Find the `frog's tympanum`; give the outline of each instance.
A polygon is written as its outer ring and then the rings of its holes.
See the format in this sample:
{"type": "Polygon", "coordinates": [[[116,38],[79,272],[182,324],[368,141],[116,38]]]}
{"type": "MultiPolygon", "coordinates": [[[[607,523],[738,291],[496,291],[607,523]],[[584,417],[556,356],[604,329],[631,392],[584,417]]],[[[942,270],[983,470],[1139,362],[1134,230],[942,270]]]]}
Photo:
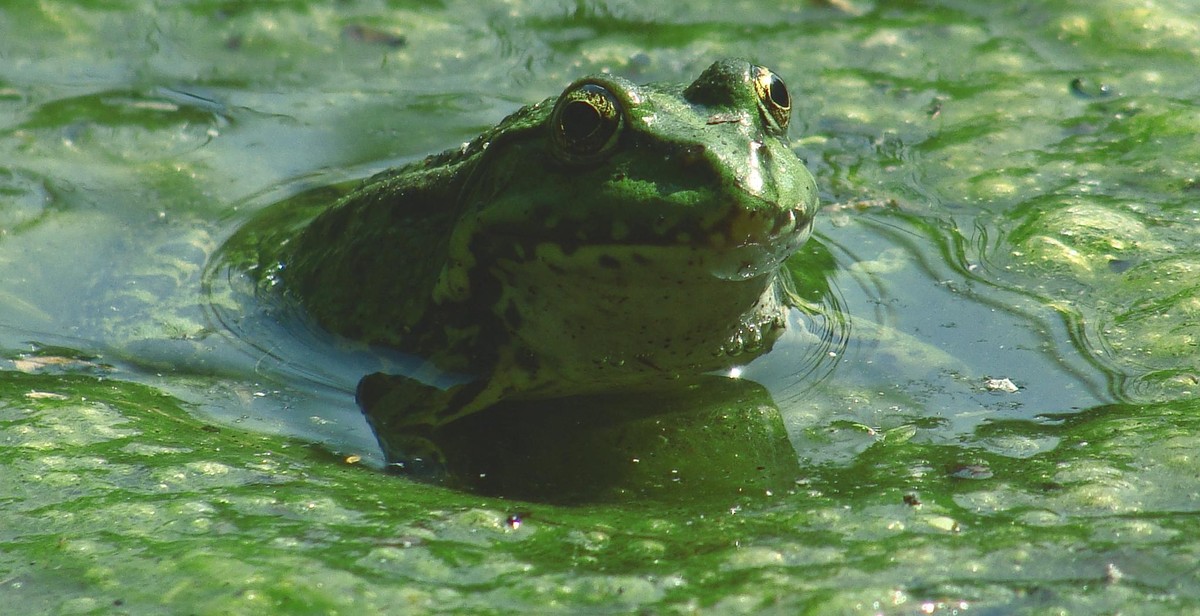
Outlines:
{"type": "Polygon", "coordinates": [[[579,78],[556,97],[522,109],[466,145],[378,175],[316,217],[299,234],[266,253],[260,267],[321,326],[338,335],[422,358],[427,366],[415,374],[371,374],[358,384],[358,399],[389,459],[401,461],[421,454],[421,435],[502,402],[540,401],[606,392],[654,389],[680,377],[727,368],[766,351],[785,327],[787,289],[780,265],[808,238],[817,202],[813,177],[786,143],[792,96],[776,73],[742,60],[716,61],[689,86],[637,85],[609,74],[579,78]]]}

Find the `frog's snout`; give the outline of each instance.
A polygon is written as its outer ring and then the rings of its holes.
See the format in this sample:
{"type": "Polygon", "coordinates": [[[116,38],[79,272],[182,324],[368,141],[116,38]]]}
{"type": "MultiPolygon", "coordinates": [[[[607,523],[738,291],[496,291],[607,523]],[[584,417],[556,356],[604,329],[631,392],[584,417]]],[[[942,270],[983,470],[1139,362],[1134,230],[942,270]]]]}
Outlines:
{"type": "Polygon", "coordinates": [[[796,244],[798,236],[806,236],[812,218],[808,217],[806,204],[802,201],[791,208],[748,210],[740,211],[729,219],[725,228],[724,239],[728,247],[757,246],[767,246],[779,244],[796,244]]]}

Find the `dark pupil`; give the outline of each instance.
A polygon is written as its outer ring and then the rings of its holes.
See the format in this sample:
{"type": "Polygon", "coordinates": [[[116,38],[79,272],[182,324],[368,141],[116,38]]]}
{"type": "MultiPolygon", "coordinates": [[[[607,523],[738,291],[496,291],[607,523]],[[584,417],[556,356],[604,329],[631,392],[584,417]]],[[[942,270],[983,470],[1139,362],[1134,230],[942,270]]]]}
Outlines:
{"type": "Polygon", "coordinates": [[[773,103],[780,107],[785,109],[790,107],[790,95],[785,85],[782,80],[776,77],[772,77],[769,89],[769,95],[773,103]]]}
{"type": "Polygon", "coordinates": [[[563,108],[561,114],[561,124],[564,136],[570,141],[582,141],[593,135],[600,127],[602,123],[599,111],[590,103],[583,101],[573,101],[563,108]]]}

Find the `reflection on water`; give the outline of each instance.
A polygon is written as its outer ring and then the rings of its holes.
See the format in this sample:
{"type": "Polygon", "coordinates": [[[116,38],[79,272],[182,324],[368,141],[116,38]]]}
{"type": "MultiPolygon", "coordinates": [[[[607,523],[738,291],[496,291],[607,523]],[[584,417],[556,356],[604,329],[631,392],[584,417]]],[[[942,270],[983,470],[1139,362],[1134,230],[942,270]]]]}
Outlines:
{"type": "Polygon", "coordinates": [[[990,423],[1010,420],[1041,421],[1044,414],[1073,412],[1111,401],[1108,374],[1081,351],[1073,323],[1023,290],[986,277],[987,271],[974,265],[964,247],[972,244],[954,226],[914,217],[862,212],[825,227],[819,241],[828,246],[837,264],[829,283],[848,322],[844,345],[823,379],[792,379],[769,365],[781,354],[801,352],[803,340],[788,340],[746,372],[749,377],[761,376],[779,402],[802,458],[846,462],[873,441],[858,432],[848,434],[830,426],[839,419],[880,430],[910,424],[920,428],[917,438],[939,443],[974,443],[976,431],[990,423]],[[989,386],[988,380],[1006,378],[1015,384],[1019,391],[1008,392],[989,386]]]}
{"type": "Polygon", "coordinates": [[[557,502],[627,502],[647,499],[672,503],[725,501],[754,496],[763,497],[793,489],[802,474],[778,411],[765,389],[746,380],[712,376],[684,379],[653,391],[501,404],[438,429],[432,438],[445,457],[450,484],[505,497],[557,502]]]}

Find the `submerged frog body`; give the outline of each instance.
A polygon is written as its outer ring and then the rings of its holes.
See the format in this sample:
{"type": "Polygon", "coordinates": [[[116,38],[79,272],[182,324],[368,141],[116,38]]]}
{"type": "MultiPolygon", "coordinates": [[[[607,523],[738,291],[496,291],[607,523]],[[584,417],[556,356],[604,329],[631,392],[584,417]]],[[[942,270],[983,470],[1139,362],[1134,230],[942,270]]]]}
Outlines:
{"type": "Polygon", "coordinates": [[[341,336],[421,357],[428,366],[417,374],[372,374],[359,383],[358,399],[389,458],[399,461],[413,456],[414,438],[503,401],[544,400],[592,393],[653,388],[681,376],[726,368],[767,350],[786,325],[785,284],[780,265],[807,239],[817,204],[814,179],[785,142],[792,100],[781,79],[769,70],[740,60],[717,61],[688,86],[637,85],[611,75],[588,76],[569,85],[561,95],[522,109],[465,146],[378,175],[316,217],[293,237],[263,246],[257,270],[272,289],[280,288],[322,327],[341,336]]]}

